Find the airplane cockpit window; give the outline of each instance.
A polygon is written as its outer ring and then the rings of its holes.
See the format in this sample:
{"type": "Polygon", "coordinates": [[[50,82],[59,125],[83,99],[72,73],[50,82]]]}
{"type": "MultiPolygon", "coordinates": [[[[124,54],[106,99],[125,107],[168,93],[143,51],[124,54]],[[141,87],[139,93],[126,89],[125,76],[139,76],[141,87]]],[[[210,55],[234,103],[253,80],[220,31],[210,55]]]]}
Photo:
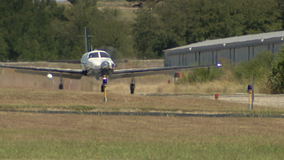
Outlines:
{"type": "Polygon", "coordinates": [[[98,58],[99,56],[98,57],[98,52],[93,52],[95,53],[90,53],[89,56],[89,58],[98,58]]]}
{"type": "Polygon", "coordinates": [[[108,54],[104,52],[100,52],[101,58],[103,57],[110,58],[108,54]]]}

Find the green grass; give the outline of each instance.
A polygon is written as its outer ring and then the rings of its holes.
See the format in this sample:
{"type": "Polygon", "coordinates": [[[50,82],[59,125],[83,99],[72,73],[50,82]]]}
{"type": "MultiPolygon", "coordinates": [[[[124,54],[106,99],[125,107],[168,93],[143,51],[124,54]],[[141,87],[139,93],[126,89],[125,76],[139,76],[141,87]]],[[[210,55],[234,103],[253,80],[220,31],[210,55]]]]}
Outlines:
{"type": "MultiPolygon", "coordinates": [[[[214,136],[209,138],[213,139],[213,142],[205,142],[199,137],[199,141],[193,142],[170,141],[164,142],[102,142],[94,140],[84,141],[61,140],[57,141],[55,140],[51,141],[31,140],[20,141],[14,140],[1,140],[0,158],[3,159],[77,159],[153,159],[222,159],[268,159],[282,159],[284,155],[284,147],[282,142],[272,142],[278,138],[252,136],[242,137],[224,137],[214,136]],[[234,142],[230,142],[232,138],[234,142]]],[[[191,137],[194,139],[197,137],[191,137]]]]}
{"type": "Polygon", "coordinates": [[[281,118],[217,118],[157,116],[159,117],[145,116],[102,116],[80,115],[63,115],[41,114],[13,113],[0,112],[0,159],[164,159],[252,159],[281,159],[284,155],[284,133],[282,127],[283,122],[281,118]]]}
{"type": "Polygon", "coordinates": [[[98,106],[72,105],[60,105],[56,106],[40,105],[13,105],[3,104],[1,105],[0,106],[0,110],[18,110],[43,111],[49,111],[58,110],[65,111],[88,112],[100,111],[103,112],[107,111],[110,112],[134,112],[132,111],[139,112],[168,112],[175,113],[173,112],[184,113],[191,113],[220,114],[220,113],[225,114],[239,114],[261,117],[269,117],[274,116],[283,115],[284,113],[283,109],[271,108],[263,108],[251,110],[243,109],[238,109],[240,108],[234,109],[224,108],[218,109],[214,108],[210,109],[198,108],[188,108],[184,107],[176,108],[158,107],[134,106],[127,107],[123,106],[111,106],[106,108],[105,106],[98,106]]]}
{"type": "Polygon", "coordinates": [[[126,107],[125,106],[107,107],[107,108],[103,106],[99,107],[90,106],[78,105],[60,105],[56,106],[34,105],[11,105],[5,104],[7,105],[0,105],[0,110],[21,110],[42,111],[46,111],[51,110],[49,111],[55,110],[68,111],[85,112],[102,111],[114,112],[112,111],[119,112],[134,112],[132,111],[141,112],[149,112],[153,111],[158,112],[167,112],[194,113],[206,113],[208,114],[213,113],[218,114],[216,113],[229,114],[240,114],[249,115],[253,116],[258,115],[258,117],[268,117],[272,116],[283,115],[284,113],[283,109],[272,108],[264,109],[256,109],[252,110],[242,109],[230,109],[226,108],[220,109],[212,108],[214,109],[192,108],[186,108],[182,107],[178,108],[170,108],[164,107],[166,108],[158,107],[142,107],[138,106],[126,107]]]}

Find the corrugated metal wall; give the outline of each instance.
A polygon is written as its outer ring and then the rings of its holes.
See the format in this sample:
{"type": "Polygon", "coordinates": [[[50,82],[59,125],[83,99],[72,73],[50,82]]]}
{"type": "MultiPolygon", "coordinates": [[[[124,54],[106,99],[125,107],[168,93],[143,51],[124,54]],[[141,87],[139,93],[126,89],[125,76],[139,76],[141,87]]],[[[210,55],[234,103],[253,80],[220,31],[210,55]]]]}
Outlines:
{"type": "Polygon", "coordinates": [[[253,58],[263,51],[270,51],[274,53],[278,53],[281,48],[283,44],[284,43],[278,43],[274,44],[267,44],[251,46],[239,47],[234,47],[216,50],[200,52],[193,52],[193,53],[188,51],[186,52],[183,50],[177,51],[179,50],[168,52],[170,53],[165,54],[165,58],[164,65],[167,66],[178,66],[199,65],[204,65],[211,64],[213,65],[219,63],[221,58],[225,58],[226,59],[230,62],[239,63],[237,62],[247,61],[251,60],[253,58]]]}

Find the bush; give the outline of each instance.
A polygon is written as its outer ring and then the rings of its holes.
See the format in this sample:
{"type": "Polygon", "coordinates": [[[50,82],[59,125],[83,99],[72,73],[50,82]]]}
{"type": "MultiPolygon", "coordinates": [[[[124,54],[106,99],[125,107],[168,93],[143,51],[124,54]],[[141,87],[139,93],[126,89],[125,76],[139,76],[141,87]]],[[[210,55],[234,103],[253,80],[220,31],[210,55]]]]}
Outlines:
{"type": "Polygon", "coordinates": [[[246,62],[242,62],[237,65],[233,70],[234,75],[237,80],[247,80],[254,76],[256,80],[264,79],[268,79],[266,78],[269,77],[271,71],[273,60],[275,59],[275,55],[272,52],[266,51],[259,53],[255,58],[250,61],[246,62]]]}
{"type": "Polygon", "coordinates": [[[282,47],[282,48],[278,54],[277,53],[277,58],[274,62],[272,66],[272,70],[271,74],[269,78],[269,85],[272,91],[272,92],[277,93],[284,93],[284,47],[282,47]]]}
{"type": "Polygon", "coordinates": [[[275,55],[272,52],[266,51],[259,53],[255,58],[250,61],[246,62],[241,62],[236,65],[234,64],[229,64],[224,60],[222,60],[222,67],[220,68],[215,67],[209,68],[198,68],[194,69],[188,73],[188,75],[183,77],[182,82],[191,82],[189,83],[198,82],[203,82],[212,81],[218,79],[220,79],[230,81],[246,82],[246,81],[250,80],[253,75],[254,75],[256,81],[261,81],[262,84],[265,81],[266,84],[268,78],[270,75],[272,67],[273,60],[275,59],[275,55]]]}
{"type": "Polygon", "coordinates": [[[213,68],[199,68],[193,69],[190,73],[189,71],[187,79],[189,83],[193,82],[204,82],[211,81],[217,78],[220,78],[222,75],[223,74],[222,69],[215,67],[211,67],[213,68]]]}

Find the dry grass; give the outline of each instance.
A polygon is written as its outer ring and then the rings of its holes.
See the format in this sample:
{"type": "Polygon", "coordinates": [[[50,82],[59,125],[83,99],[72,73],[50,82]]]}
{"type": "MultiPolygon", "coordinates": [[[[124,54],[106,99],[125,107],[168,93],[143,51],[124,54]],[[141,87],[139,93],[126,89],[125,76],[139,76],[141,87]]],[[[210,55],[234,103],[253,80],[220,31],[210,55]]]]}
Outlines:
{"type": "Polygon", "coordinates": [[[214,136],[225,138],[234,137],[245,137],[249,135],[254,135],[266,137],[281,137],[283,144],[284,122],[282,119],[268,118],[263,119],[257,118],[202,118],[196,117],[192,118],[188,117],[162,117],[112,116],[69,115],[34,114],[14,113],[0,113],[0,126],[1,134],[0,139],[22,140],[26,139],[55,140],[64,140],[85,141],[89,140],[96,141],[112,141],[129,142],[133,141],[146,142],[177,141],[186,141],[190,142],[199,141],[202,136],[202,142],[210,143],[216,140],[210,138],[214,136]],[[15,131],[25,131],[24,134],[20,135],[15,131]],[[38,132],[45,132],[49,134],[41,134],[38,132]]]}
{"type": "Polygon", "coordinates": [[[263,119],[259,118],[202,118],[196,117],[192,118],[186,117],[114,116],[67,115],[36,114],[14,113],[0,112],[0,144],[1,142],[0,155],[0,159],[204,159],[279,159],[283,158],[283,151],[284,133],[283,129],[284,124],[282,119],[268,118],[263,119]]]}
{"type": "Polygon", "coordinates": [[[130,3],[125,1],[121,1],[107,2],[98,1],[97,5],[100,10],[107,8],[117,9],[118,10],[120,14],[121,20],[126,21],[132,21],[136,16],[134,12],[138,9],[137,8],[133,8],[133,3],[130,3]]]}
{"type": "Polygon", "coordinates": [[[0,159],[109,159],[212,159],[281,159],[283,156],[284,129],[283,131],[284,124],[282,119],[268,118],[211,118],[189,117],[170,117],[130,116],[102,116],[80,115],[63,115],[41,114],[13,113],[0,112],[0,144],[1,142],[0,155],[0,159]]]}
{"type": "MultiPolygon", "coordinates": [[[[215,118],[162,116],[158,117],[146,116],[101,116],[66,114],[40,114],[20,113],[0,112],[0,159],[124,159],[281,159],[283,155],[284,129],[284,121],[280,118],[215,118]]],[[[108,103],[103,102],[103,94],[94,92],[82,91],[55,90],[42,88],[22,88],[0,87],[0,109],[10,108],[17,109],[34,109],[69,110],[87,107],[92,110],[141,111],[167,111],[199,113],[241,112],[246,109],[247,105],[190,97],[162,96],[147,96],[116,93],[108,93],[108,103]]]]}
{"type": "MultiPolygon", "coordinates": [[[[235,82],[219,80],[214,81],[205,83],[189,83],[177,85],[174,85],[174,79],[172,75],[156,75],[152,76],[136,77],[135,80],[136,84],[135,93],[138,94],[150,94],[154,93],[167,94],[179,94],[183,93],[188,94],[196,94],[237,93],[247,93],[247,85],[242,84],[235,82]],[[171,80],[171,86],[168,85],[168,80],[171,80]]],[[[53,80],[48,80],[45,76],[31,75],[10,72],[8,69],[5,69],[5,75],[0,75],[0,79],[1,83],[0,86],[5,87],[23,87],[45,89],[54,89],[58,88],[59,81],[59,77],[54,77],[53,80]]],[[[67,90],[71,89],[77,91],[93,91],[97,93],[101,91],[100,90],[101,80],[96,80],[90,77],[84,77],[80,80],[66,79],[64,88],[67,90]]],[[[108,90],[110,93],[114,93],[129,94],[130,92],[129,85],[132,78],[122,78],[124,79],[109,80],[108,90]]],[[[255,88],[255,93],[259,93],[261,88],[257,86],[255,88]]]]}
{"type": "MultiPolygon", "coordinates": [[[[136,16],[134,12],[135,10],[136,12],[137,8],[133,8],[132,6],[137,3],[135,3],[124,1],[114,1],[110,2],[98,1],[97,4],[98,9],[102,10],[102,9],[106,8],[110,8],[117,9],[119,11],[120,15],[122,21],[132,21],[135,16],[136,16]]],[[[67,7],[67,8],[72,7],[72,4],[68,2],[57,2],[58,5],[63,5],[67,7]]]]}
{"type": "MultiPolygon", "coordinates": [[[[198,83],[173,85],[173,76],[169,75],[159,75],[139,77],[135,79],[136,84],[135,95],[130,95],[130,91],[129,86],[130,82],[130,78],[126,78],[113,80],[109,80],[107,88],[108,96],[108,103],[103,103],[103,94],[100,92],[101,80],[97,81],[93,78],[89,77],[84,77],[80,80],[72,80],[66,79],[64,85],[64,91],[57,90],[59,79],[55,77],[52,81],[43,76],[16,73],[11,69],[5,69],[3,74],[0,75],[1,86],[0,93],[0,105],[5,108],[14,107],[23,108],[35,108],[42,107],[45,109],[54,108],[74,109],[74,106],[86,106],[94,110],[117,110],[121,111],[126,110],[131,111],[152,110],[192,112],[194,111],[240,112],[247,109],[247,105],[227,102],[215,102],[214,100],[193,98],[193,96],[178,97],[174,96],[169,97],[155,96],[140,96],[147,94],[194,94],[192,95],[201,94],[246,93],[246,85],[244,85],[224,79],[205,83],[198,83]],[[171,80],[171,85],[168,84],[168,80],[171,80]]],[[[131,61],[118,65],[123,68],[138,67],[153,67],[153,65],[159,66],[163,65],[162,61],[154,61],[131,61]]],[[[29,64],[32,65],[50,67],[73,68],[79,68],[79,65],[69,64],[43,63],[29,64]]],[[[255,107],[266,110],[267,107],[255,107]]],[[[259,91],[256,86],[256,93],[259,91]]]]}
{"type": "Polygon", "coordinates": [[[132,95],[128,94],[108,93],[108,103],[103,102],[103,93],[98,93],[82,91],[70,91],[48,90],[37,89],[15,88],[1,88],[0,95],[0,105],[4,108],[14,107],[19,108],[26,108],[30,109],[34,108],[41,109],[56,109],[60,108],[65,109],[75,109],[71,107],[81,106],[85,106],[93,110],[103,110],[136,111],[149,111],[153,110],[172,111],[181,111],[185,112],[202,111],[241,111],[247,107],[246,105],[234,103],[226,102],[216,102],[215,100],[195,98],[193,97],[161,96],[154,96],[132,95]]]}
{"type": "Polygon", "coordinates": [[[281,108],[277,108],[263,107],[255,105],[253,110],[247,110],[247,104],[224,101],[220,101],[204,98],[197,98],[193,96],[150,96],[136,95],[113,93],[107,93],[108,101],[106,104],[103,100],[104,95],[101,93],[82,91],[54,90],[27,88],[1,88],[0,90],[0,109],[37,110],[55,110],[90,111],[109,111],[132,112],[165,112],[188,113],[203,113],[207,114],[230,113],[234,113],[259,114],[263,115],[282,114],[284,110],[281,108]]]}

